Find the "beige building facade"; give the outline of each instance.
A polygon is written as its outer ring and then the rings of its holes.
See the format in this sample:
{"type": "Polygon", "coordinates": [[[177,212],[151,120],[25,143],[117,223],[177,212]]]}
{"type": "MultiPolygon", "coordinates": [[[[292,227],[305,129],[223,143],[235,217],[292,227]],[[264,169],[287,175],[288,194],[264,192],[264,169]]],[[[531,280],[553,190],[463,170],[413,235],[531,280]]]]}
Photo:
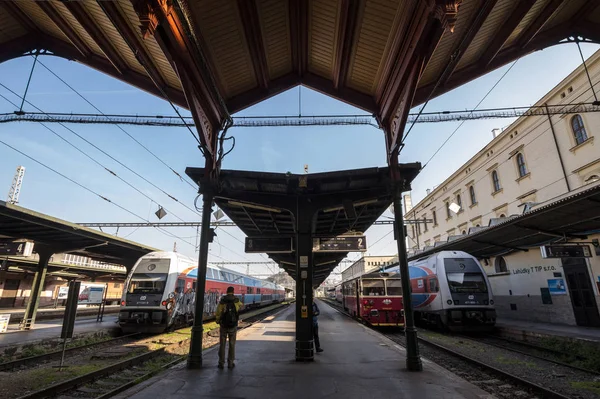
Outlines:
{"type": "MultiPolygon", "coordinates": [[[[583,65],[574,71],[538,102],[535,106],[562,105],[574,112],[568,114],[529,116],[522,117],[494,137],[492,141],[406,213],[405,219],[429,220],[433,222],[408,225],[409,256],[414,256],[423,251],[494,224],[508,217],[522,214],[538,204],[551,202],[559,197],[582,188],[600,184],[600,143],[594,138],[600,133],[600,112],[583,112],[586,104],[592,103],[595,99],[583,65]]],[[[585,283],[589,288],[585,297],[580,297],[572,292],[575,281],[569,282],[569,270],[576,265],[567,265],[560,259],[542,259],[540,250],[536,248],[525,252],[515,252],[482,261],[490,279],[500,317],[576,325],[599,325],[600,317],[587,322],[576,317],[572,301],[583,301],[597,309],[600,299],[600,256],[595,254],[590,258],[578,260],[578,267],[585,271],[585,283]],[[552,304],[543,304],[540,289],[561,280],[566,284],[565,291],[552,296],[552,304]]],[[[595,91],[600,95],[600,52],[596,52],[586,62],[595,91]]],[[[599,238],[600,224],[597,232],[589,236],[588,241],[599,238]]]]}
{"type": "Polygon", "coordinates": [[[398,255],[390,255],[388,256],[363,256],[347,268],[342,271],[342,280],[343,282],[369,272],[384,268],[398,262],[398,255]]]}

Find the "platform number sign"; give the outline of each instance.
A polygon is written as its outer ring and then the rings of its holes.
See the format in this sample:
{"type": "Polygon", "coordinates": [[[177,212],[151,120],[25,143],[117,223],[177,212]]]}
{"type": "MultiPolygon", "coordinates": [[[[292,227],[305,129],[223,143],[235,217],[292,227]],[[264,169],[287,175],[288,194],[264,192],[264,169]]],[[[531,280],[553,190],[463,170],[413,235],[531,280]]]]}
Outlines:
{"type": "Polygon", "coordinates": [[[365,252],[367,249],[365,236],[339,236],[335,237],[313,238],[313,252],[365,252]]]}

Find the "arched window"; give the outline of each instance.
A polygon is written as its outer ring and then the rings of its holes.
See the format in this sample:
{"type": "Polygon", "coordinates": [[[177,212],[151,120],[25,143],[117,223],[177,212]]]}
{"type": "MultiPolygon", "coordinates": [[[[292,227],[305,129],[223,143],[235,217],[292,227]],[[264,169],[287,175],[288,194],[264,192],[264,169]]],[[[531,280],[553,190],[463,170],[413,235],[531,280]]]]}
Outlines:
{"type": "Polygon", "coordinates": [[[584,126],[582,117],[578,114],[577,114],[571,118],[571,125],[573,132],[575,138],[576,144],[580,144],[586,141],[588,137],[584,126]]]}
{"type": "Polygon", "coordinates": [[[448,219],[451,218],[450,202],[446,202],[446,206],[447,216],[448,219]]]}
{"type": "Polygon", "coordinates": [[[469,189],[470,197],[472,206],[473,204],[474,206],[477,202],[475,193],[474,186],[470,186],[469,189]]]}
{"type": "Polygon", "coordinates": [[[501,188],[498,174],[496,170],[495,169],[492,173],[492,179],[494,191],[495,192],[499,191],[501,188]]]}
{"type": "Polygon", "coordinates": [[[495,271],[496,273],[500,273],[507,272],[507,265],[505,260],[503,257],[499,256],[500,257],[496,257],[495,262],[495,271]]]}
{"type": "Polygon", "coordinates": [[[432,212],[433,220],[434,227],[435,226],[437,226],[437,217],[436,212],[434,209],[432,212]]]}
{"type": "Polygon", "coordinates": [[[466,233],[466,230],[463,230],[462,233],[462,235],[466,235],[467,231],[466,233]]]}
{"type": "Polygon", "coordinates": [[[527,169],[525,163],[524,157],[522,153],[518,153],[516,157],[517,167],[518,167],[519,177],[523,177],[528,174],[527,169]]]}
{"type": "Polygon", "coordinates": [[[505,214],[501,214],[500,217],[500,218],[504,218],[507,216],[505,214]]]}
{"type": "Polygon", "coordinates": [[[462,210],[462,200],[460,194],[457,194],[456,199],[457,204],[462,210]]]}

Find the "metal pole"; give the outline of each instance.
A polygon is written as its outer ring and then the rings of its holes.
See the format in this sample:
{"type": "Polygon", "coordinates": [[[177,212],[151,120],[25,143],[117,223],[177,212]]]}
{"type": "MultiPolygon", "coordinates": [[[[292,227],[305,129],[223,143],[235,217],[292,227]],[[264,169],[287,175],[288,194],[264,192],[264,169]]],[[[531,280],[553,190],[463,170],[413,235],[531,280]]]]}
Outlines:
{"type": "Polygon", "coordinates": [[[199,253],[199,258],[197,279],[195,313],[191,336],[190,349],[186,366],[190,369],[197,369],[202,367],[203,331],[204,297],[206,282],[206,275],[209,245],[210,225],[210,221],[212,210],[213,193],[210,191],[203,193],[203,199],[202,220],[199,253]]]}
{"type": "Polygon", "coordinates": [[[415,327],[413,310],[412,306],[411,289],[406,250],[406,238],[403,226],[403,216],[401,200],[401,190],[397,187],[394,198],[395,227],[397,230],[397,241],[399,265],[401,276],[405,325],[406,347],[407,351],[406,366],[409,371],[422,371],[423,368],[419,353],[418,344],[417,331],[415,327]]]}
{"type": "Polygon", "coordinates": [[[64,338],[63,341],[63,346],[61,360],[59,368],[59,371],[62,371],[63,366],[64,362],[66,347],[67,338],[64,338]]]}
{"type": "Polygon", "coordinates": [[[34,60],[30,73],[22,100],[19,111],[17,112],[22,113],[23,113],[23,107],[26,100],[26,96],[29,88],[32,77],[37,61],[38,56],[37,53],[34,57],[34,60]]]}

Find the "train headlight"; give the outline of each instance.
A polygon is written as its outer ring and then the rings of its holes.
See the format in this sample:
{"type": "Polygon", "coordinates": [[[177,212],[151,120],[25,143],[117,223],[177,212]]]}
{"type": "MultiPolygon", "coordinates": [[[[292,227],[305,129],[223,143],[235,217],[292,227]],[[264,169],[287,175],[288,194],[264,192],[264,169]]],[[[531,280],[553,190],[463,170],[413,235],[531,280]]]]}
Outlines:
{"type": "Polygon", "coordinates": [[[121,303],[122,306],[125,306],[126,305],[126,301],[122,300],[121,303]]]}
{"type": "Polygon", "coordinates": [[[447,300],[447,304],[450,305],[452,305],[453,301],[452,303],[452,300],[448,299],[450,300],[447,300]]]}
{"type": "Polygon", "coordinates": [[[491,300],[489,301],[490,305],[494,305],[494,300],[491,300]]]}

